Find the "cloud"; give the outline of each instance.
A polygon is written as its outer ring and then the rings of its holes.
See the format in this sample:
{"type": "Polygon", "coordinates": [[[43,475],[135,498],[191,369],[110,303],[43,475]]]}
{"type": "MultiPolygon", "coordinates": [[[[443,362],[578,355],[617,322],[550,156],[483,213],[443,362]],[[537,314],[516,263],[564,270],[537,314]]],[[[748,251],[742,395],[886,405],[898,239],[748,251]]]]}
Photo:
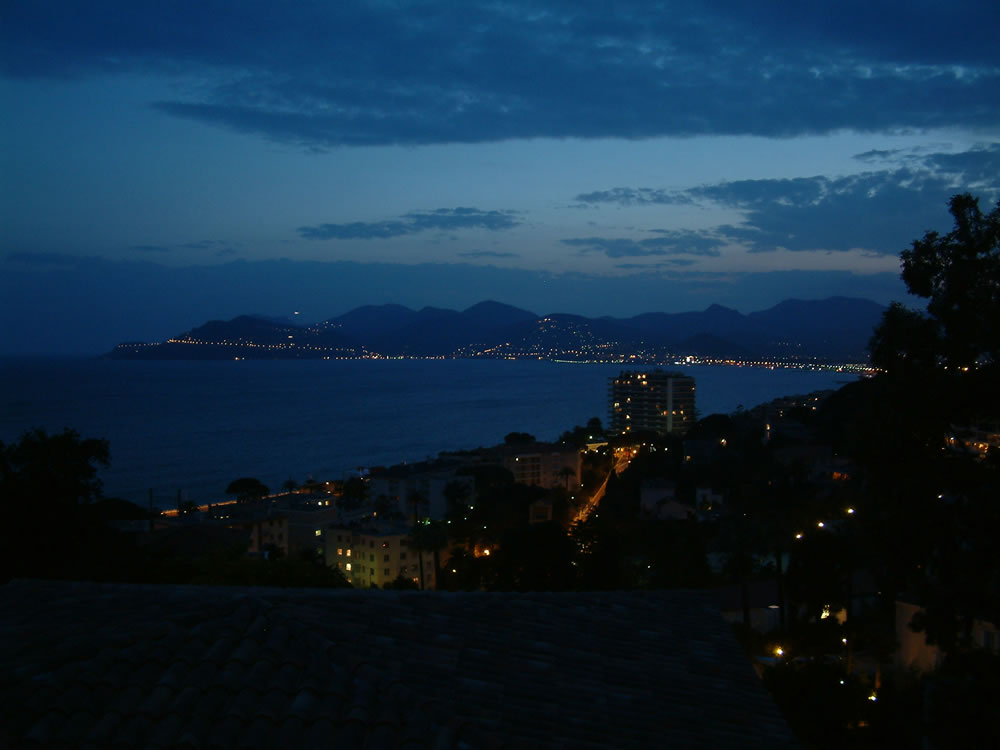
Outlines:
{"type": "Polygon", "coordinates": [[[205,250],[218,249],[230,248],[231,243],[221,240],[204,239],[199,241],[186,243],[178,246],[187,249],[205,250]]]}
{"type": "Polygon", "coordinates": [[[629,238],[610,238],[593,236],[589,237],[561,239],[562,244],[579,248],[580,253],[600,252],[611,258],[676,255],[716,256],[720,254],[719,248],[727,244],[725,240],[707,233],[689,230],[651,230],[659,236],[637,240],[629,238]]]}
{"type": "Polygon", "coordinates": [[[476,228],[499,231],[515,227],[521,223],[515,216],[513,211],[483,210],[466,207],[459,207],[451,209],[443,208],[430,211],[417,211],[408,213],[398,219],[374,222],[354,222],[343,224],[326,224],[299,227],[297,231],[303,238],[313,240],[350,239],[384,239],[432,230],[443,231],[476,228]]]}
{"type": "Polygon", "coordinates": [[[666,205],[691,203],[692,199],[688,196],[681,193],[648,188],[636,188],[619,187],[609,190],[583,193],[576,196],[575,200],[582,203],[614,203],[620,205],[644,205],[657,204],[666,205]]]}
{"type": "Polygon", "coordinates": [[[966,187],[935,171],[904,168],[890,171],[869,172],[838,178],[816,177],[791,180],[744,180],[691,189],[692,195],[744,212],[743,224],[717,226],[718,233],[732,241],[744,244],[753,252],[766,252],[781,248],[793,251],[844,251],[859,249],[879,254],[896,255],[922,230],[932,227],[948,227],[947,202],[951,195],[966,187]]]}
{"type": "Polygon", "coordinates": [[[993,127],[1000,119],[1000,56],[994,30],[1000,26],[1000,5],[973,0],[955,0],[950,4],[846,0],[831,10],[826,4],[750,4],[725,0],[707,5],[689,0],[657,6],[641,0],[621,0],[613,5],[553,0],[502,3],[374,2],[354,0],[317,4],[278,4],[257,0],[243,1],[237,14],[222,0],[184,0],[162,6],[125,0],[40,0],[6,6],[0,33],[0,71],[9,76],[62,78],[129,73],[163,76],[178,84],[175,97],[154,103],[164,113],[321,150],[342,145],[477,142],[536,137],[633,138],[703,134],[747,134],[778,137],[845,130],[873,131],[941,127],[993,127]]]}
{"type": "Polygon", "coordinates": [[[457,253],[459,257],[474,258],[511,258],[520,257],[520,253],[495,251],[469,251],[457,253]]]}
{"type": "Polygon", "coordinates": [[[661,248],[651,248],[645,247],[635,240],[624,238],[588,237],[584,238],[569,238],[560,240],[563,244],[579,248],[580,255],[592,252],[600,252],[611,258],[666,255],[666,251],[661,248]]]}
{"type": "Polygon", "coordinates": [[[862,153],[856,154],[852,157],[856,160],[868,163],[878,162],[882,162],[893,159],[902,153],[906,153],[902,149],[880,150],[873,149],[862,153]]]}
{"type": "Polygon", "coordinates": [[[684,267],[692,265],[697,261],[684,258],[670,258],[656,263],[623,263],[615,264],[614,268],[630,270],[659,270],[666,266],[684,267]]]}
{"type": "Polygon", "coordinates": [[[324,224],[313,226],[302,226],[297,229],[298,233],[305,239],[316,240],[344,239],[384,239],[412,233],[418,231],[412,225],[398,221],[383,221],[379,222],[355,222],[344,224],[324,224]]]}
{"type": "Polygon", "coordinates": [[[650,231],[659,236],[642,240],[641,244],[648,247],[658,247],[672,254],[678,254],[708,256],[718,256],[720,253],[719,249],[727,244],[725,239],[706,231],[682,230],[655,229],[650,231]]]}
{"type": "Polygon", "coordinates": [[[923,162],[928,169],[952,176],[955,183],[984,188],[994,194],[1000,186],[1000,143],[989,143],[960,153],[936,153],[924,157],[923,162]]]}
{"type": "MultiPolygon", "coordinates": [[[[970,191],[992,204],[1000,195],[1000,143],[988,143],[963,152],[870,151],[856,156],[859,160],[901,162],[904,166],[839,177],[818,176],[780,179],[749,179],[698,186],[681,192],[682,199],[719,206],[742,212],[742,223],[720,225],[709,231],[652,230],[661,236],[642,240],[585,238],[562,242],[583,248],[583,252],[600,251],[612,257],[673,253],[716,255],[724,244],[741,244],[754,253],[784,249],[792,251],[839,251],[860,250],[879,255],[893,255],[904,249],[915,236],[930,228],[947,229],[952,225],[947,213],[948,199],[956,193],[970,191]]],[[[577,197],[635,206],[635,195],[660,195],[666,192],[648,188],[617,188],[583,194],[577,197]]]]}
{"type": "Polygon", "coordinates": [[[136,252],[164,254],[179,250],[213,251],[213,257],[225,257],[233,255],[237,252],[232,243],[222,240],[205,239],[197,241],[172,245],[144,244],[130,246],[128,249],[136,252]]]}

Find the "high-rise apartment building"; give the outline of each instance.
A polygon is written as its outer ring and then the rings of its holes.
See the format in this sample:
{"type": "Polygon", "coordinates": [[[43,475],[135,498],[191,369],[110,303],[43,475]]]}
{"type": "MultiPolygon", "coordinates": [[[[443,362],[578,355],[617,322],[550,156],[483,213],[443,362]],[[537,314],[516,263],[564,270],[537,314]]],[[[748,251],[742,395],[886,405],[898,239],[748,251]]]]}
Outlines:
{"type": "Polygon", "coordinates": [[[695,422],[695,379],[678,372],[673,372],[657,369],[649,372],[622,371],[618,377],[609,378],[610,432],[617,434],[646,430],[662,433],[684,434],[695,422]]]}

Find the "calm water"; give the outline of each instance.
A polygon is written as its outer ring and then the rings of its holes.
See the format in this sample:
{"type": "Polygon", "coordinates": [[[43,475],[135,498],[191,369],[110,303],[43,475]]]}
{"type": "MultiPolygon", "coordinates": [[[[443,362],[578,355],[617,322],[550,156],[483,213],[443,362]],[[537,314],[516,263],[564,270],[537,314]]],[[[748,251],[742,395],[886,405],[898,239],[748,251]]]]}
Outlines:
{"type": "MultiPolygon", "coordinates": [[[[200,502],[219,499],[229,481],[240,476],[256,476],[275,489],[287,478],[339,478],[355,467],[420,460],[446,450],[496,444],[510,431],[525,431],[547,440],[595,415],[607,422],[607,381],[621,366],[525,361],[308,361],[128,362],[74,359],[10,359],[0,361],[0,440],[11,441],[33,426],[56,432],[70,426],[86,437],[105,437],[111,442],[112,465],[102,473],[106,493],[144,503],[151,488],[158,505],[172,506],[180,489],[188,499],[200,502]]],[[[781,396],[835,387],[852,376],[836,373],[705,366],[683,368],[697,380],[697,408],[702,415],[750,407],[781,396]]]]}

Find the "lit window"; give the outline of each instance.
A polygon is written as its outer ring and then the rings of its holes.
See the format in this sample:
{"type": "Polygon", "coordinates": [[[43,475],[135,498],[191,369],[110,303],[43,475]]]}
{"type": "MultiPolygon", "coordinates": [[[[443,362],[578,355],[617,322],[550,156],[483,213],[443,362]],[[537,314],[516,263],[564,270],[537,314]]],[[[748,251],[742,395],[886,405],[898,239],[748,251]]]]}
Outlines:
{"type": "Polygon", "coordinates": [[[320,529],[316,529],[315,532],[315,536],[318,537],[322,536],[322,530],[320,529]]]}
{"type": "Polygon", "coordinates": [[[352,565],[351,563],[347,563],[346,565],[346,569],[347,571],[351,571],[352,569],[352,565]]]}
{"type": "Polygon", "coordinates": [[[339,556],[343,556],[343,550],[342,548],[338,548],[337,551],[337,555],[339,556]]]}
{"type": "Polygon", "coordinates": [[[346,555],[347,557],[351,557],[352,553],[352,551],[349,547],[346,551],[346,555]]]}

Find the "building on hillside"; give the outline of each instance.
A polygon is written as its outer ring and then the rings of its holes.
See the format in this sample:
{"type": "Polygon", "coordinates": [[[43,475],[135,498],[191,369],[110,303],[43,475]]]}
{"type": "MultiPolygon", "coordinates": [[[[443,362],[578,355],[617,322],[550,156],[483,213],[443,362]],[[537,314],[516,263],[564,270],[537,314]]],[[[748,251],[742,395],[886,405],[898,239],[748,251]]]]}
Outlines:
{"type": "Polygon", "coordinates": [[[694,506],[686,503],[679,502],[676,497],[676,483],[670,480],[660,479],[648,479],[640,481],[640,499],[639,518],[646,520],[685,520],[696,515],[696,510],[694,506]]]}
{"type": "Polygon", "coordinates": [[[401,576],[411,580],[421,588],[432,589],[436,587],[433,551],[417,551],[410,544],[408,529],[397,526],[383,526],[363,528],[352,528],[340,526],[326,529],[326,565],[340,569],[350,583],[357,588],[383,587],[401,576]],[[422,558],[423,579],[421,582],[421,554],[422,558]]]}
{"type": "MultiPolygon", "coordinates": [[[[896,666],[903,669],[914,669],[920,672],[930,672],[941,664],[943,654],[937,645],[927,644],[926,633],[915,631],[909,626],[915,614],[922,611],[920,605],[902,600],[895,600],[895,625],[898,648],[895,654],[896,666]]],[[[987,620],[976,618],[972,620],[970,632],[971,645],[991,654],[1000,654],[1000,627],[987,620]]]]}
{"type": "Polygon", "coordinates": [[[280,515],[287,519],[288,553],[293,556],[305,552],[314,552],[322,560],[325,555],[326,536],[328,532],[327,527],[338,520],[338,511],[336,506],[308,506],[295,510],[280,511],[280,515]]]}
{"type": "Polygon", "coordinates": [[[289,552],[288,521],[283,517],[261,517],[250,520],[242,520],[227,524],[228,528],[238,528],[245,529],[249,532],[248,553],[255,556],[270,557],[273,553],[286,558],[289,552]]]}
{"type": "Polygon", "coordinates": [[[672,433],[683,434],[695,423],[695,379],[681,373],[658,369],[648,372],[624,371],[609,380],[610,432],[618,434],[647,430],[665,434],[672,433]]]}
{"type": "Polygon", "coordinates": [[[369,499],[378,506],[387,508],[389,512],[414,522],[419,518],[443,519],[448,513],[448,486],[453,485],[471,501],[475,499],[475,486],[472,476],[455,473],[458,466],[434,462],[410,465],[402,464],[387,468],[373,469],[369,478],[369,499]]]}
{"type": "Polygon", "coordinates": [[[582,462],[580,452],[575,447],[557,443],[540,443],[536,442],[505,446],[500,449],[503,467],[512,473],[516,482],[528,485],[547,488],[560,487],[570,490],[578,488],[581,482],[582,462]]]}

